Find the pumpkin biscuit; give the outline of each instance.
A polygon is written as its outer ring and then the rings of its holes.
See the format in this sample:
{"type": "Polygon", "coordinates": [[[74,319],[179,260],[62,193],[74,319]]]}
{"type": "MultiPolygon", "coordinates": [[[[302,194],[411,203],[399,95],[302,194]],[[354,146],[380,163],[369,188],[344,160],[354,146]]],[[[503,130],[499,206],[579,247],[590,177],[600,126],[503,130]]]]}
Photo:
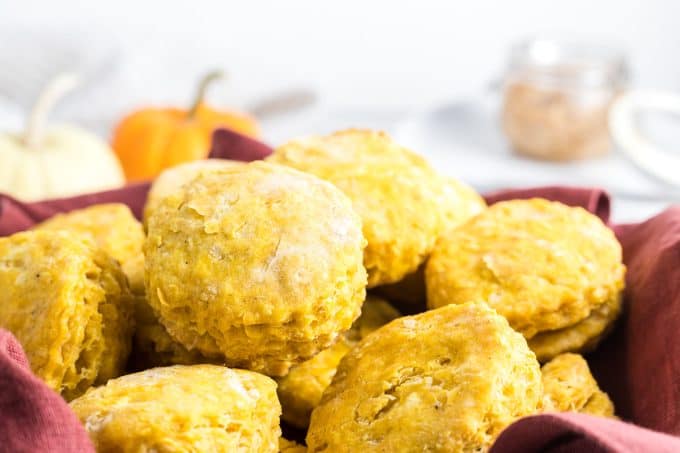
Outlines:
{"type": "Polygon", "coordinates": [[[411,452],[459,452],[486,451],[502,429],[519,417],[536,412],[542,393],[540,366],[522,336],[509,327],[507,320],[483,303],[467,303],[458,305],[451,305],[417,315],[397,319],[368,335],[342,359],[331,384],[324,393],[321,403],[313,410],[307,437],[307,444],[310,452],[379,452],[388,451],[411,452]]]}
{"type": "Polygon", "coordinates": [[[281,166],[263,162],[254,162],[246,165],[202,173],[179,191],[163,199],[149,217],[147,239],[144,247],[146,262],[146,284],[149,303],[170,335],[189,350],[195,349],[205,356],[225,358],[227,365],[255,370],[274,376],[286,375],[291,365],[305,360],[334,343],[341,332],[348,329],[358,316],[365,296],[366,272],[362,265],[362,252],[366,242],[361,231],[361,223],[348,198],[332,185],[314,176],[281,166]]]}
{"type": "Polygon", "coordinates": [[[556,357],[541,368],[544,392],[542,402],[543,411],[577,412],[606,417],[614,417],[614,406],[606,393],[601,390],[592,375],[587,363],[581,355],[570,353],[565,353],[556,357]]]}
{"type": "Polygon", "coordinates": [[[27,231],[0,239],[0,286],[3,290],[3,301],[0,305],[0,326],[12,332],[23,346],[33,370],[49,387],[60,393],[68,400],[82,394],[89,386],[102,384],[121,373],[129,353],[133,326],[132,299],[126,279],[117,262],[84,237],[63,231],[27,231]]]}
{"type": "Polygon", "coordinates": [[[292,425],[303,429],[308,426],[311,412],[320,402],[323,392],[329,385],[342,358],[356,343],[373,331],[401,315],[390,304],[379,298],[369,295],[363,305],[361,315],[354,323],[351,329],[342,336],[337,343],[308,360],[293,367],[285,377],[277,379],[278,383],[277,391],[282,407],[282,419],[292,425]]]}
{"type": "Polygon", "coordinates": [[[436,239],[444,229],[444,211],[439,207],[446,190],[444,181],[422,158],[394,142],[385,133],[353,129],[339,132],[326,136],[314,136],[289,142],[276,149],[267,161],[286,165],[314,174],[333,183],[349,197],[363,221],[363,230],[368,243],[365,253],[364,263],[368,273],[368,288],[398,281],[416,270],[429,254],[436,239]]]}
{"type": "Polygon", "coordinates": [[[33,228],[40,230],[64,230],[82,234],[93,240],[106,252],[121,263],[122,268],[128,279],[134,298],[136,328],[134,338],[132,360],[139,369],[178,363],[185,364],[210,361],[197,354],[187,351],[184,347],[172,339],[158,322],[146,299],[144,284],[144,259],[142,248],[144,241],[144,233],[140,222],[136,220],[128,207],[120,203],[110,203],[97,205],[57,215],[33,228]]]}
{"type": "Polygon", "coordinates": [[[150,369],[111,380],[104,386],[93,388],[69,404],[85,427],[98,452],[173,452],[177,451],[214,452],[278,452],[281,433],[279,425],[280,406],[276,398],[276,384],[271,379],[257,373],[212,365],[201,365],[177,366],[150,369]]]}
{"type": "Polygon", "coordinates": [[[547,360],[562,352],[583,350],[591,347],[607,330],[620,311],[620,298],[624,285],[625,267],[622,263],[621,247],[614,235],[597,217],[582,209],[540,199],[499,202],[463,225],[440,238],[426,266],[426,282],[429,308],[480,299],[485,300],[502,315],[540,351],[540,359],[547,360]]]}

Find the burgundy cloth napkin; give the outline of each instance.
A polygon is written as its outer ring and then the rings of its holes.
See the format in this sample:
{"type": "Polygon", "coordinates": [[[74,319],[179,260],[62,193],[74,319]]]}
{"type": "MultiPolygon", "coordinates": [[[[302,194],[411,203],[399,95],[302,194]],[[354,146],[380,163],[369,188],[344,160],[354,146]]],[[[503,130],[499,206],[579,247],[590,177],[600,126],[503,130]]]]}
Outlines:
{"type": "MultiPolygon", "coordinates": [[[[628,267],[627,282],[626,312],[617,329],[588,360],[601,386],[613,397],[619,416],[649,430],[619,421],[600,419],[580,414],[544,414],[521,419],[502,432],[492,449],[492,453],[527,452],[653,452],[680,451],[680,438],[654,431],[680,436],[680,305],[680,207],[670,209],[643,223],[613,227],[624,248],[624,260],[628,267]]],[[[0,390],[0,441],[21,443],[27,451],[89,451],[90,446],[74,448],[73,439],[82,439],[84,431],[64,402],[29,373],[20,362],[3,360],[0,364],[3,381],[0,390]],[[70,433],[77,437],[64,438],[63,433],[70,433]],[[38,420],[42,423],[29,423],[24,420],[38,420]],[[18,432],[17,424],[25,428],[18,432]],[[24,412],[16,411],[17,404],[24,412]]],[[[139,217],[148,191],[148,182],[112,191],[72,198],[25,204],[0,194],[0,236],[25,229],[57,212],[66,211],[97,203],[117,201],[127,203],[139,217]]],[[[609,219],[609,196],[599,189],[546,187],[533,189],[497,192],[486,197],[489,203],[516,198],[542,197],[585,208],[599,216],[606,223],[609,219]]],[[[210,157],[230,158],[247,161],[262,158],[271,153],[270,147],[225,129],[215,133],[210,157]]]]}
{"type": "Polygon", "coordinates": [[[18,453],[49,452],[53,453],[94,452],[93,446],[76,416],[60,396],[49,388],[31,373],[27,360],[20,345],[9,332],[0,328],[0,451],[18,453]]]}
{"type": "Polygon", "coordinates": [[[680,438],[656,432],[618,421],[576,413],[554,413],[525,417],[504,430],[496,441],[489,453],[540,453],[544,452],[557,453],[573,452],[578,453],[668,453],[680,451],[680,438]]]}

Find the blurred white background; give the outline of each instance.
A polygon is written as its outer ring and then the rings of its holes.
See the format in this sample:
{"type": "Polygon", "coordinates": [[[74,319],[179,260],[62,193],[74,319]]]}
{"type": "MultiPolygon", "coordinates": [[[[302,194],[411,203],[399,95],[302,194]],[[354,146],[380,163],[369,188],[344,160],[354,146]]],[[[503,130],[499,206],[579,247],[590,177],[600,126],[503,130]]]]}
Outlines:
{"type": "Polygon", "coordinates": [[[61,106],[55,117],[79,122],[106,136],[120,115],[143,104],[186,104],[193,95],[196,77],[217,66],[230,72],[229,81],[209,93],[213,103],[245,108],[270,94],[292,88],[309,88],[318,92],[319,104],[306,112],[264,124],[265,139],[275,144],[295,135],[318,132],[351,125],[379,127],[392,131],[426,107],[478,96],[502,74],[509,46],[523,37],[556,33],[617,42],[628,52],[635,87],[680,90],[680,2],[669,0],[578,0],[549,2],[536,0],[455,2],[426,0],[417,2],[345,0],[341,2],[299,1],[144,1],[120,0],[107,2],[11,0],[0,0],[0,127],[19,127],[24,112],[52,67],[66,69],[73,61],[81,64],[87,83],[61,106]],[[22,90],[10,88],[22,81],[22,90]]]}
{"type": "Polygon", "coordinates": [[[405,109],[473,93],[501,72],[509,44],[523,37],[546,32],[568,33],[617,40],[629,51],[636,83],[643,86],[680,89],[680,26],[680,3],[672,0],[578,0],[549,2],[536,0],[455,2],[426,0],[417,2],[345,0],[341,2],[297,1],[194,1],[188,2],[119,0],[112,2],[2,0],[0,14],[0,31],[13,34],[12,45],[23,44],[39,33],[75,37],[85,46],[93,42],[121,49],[114,75],[131,84],[110,97],[112,102],[142,102],[186,99],[195,76],[214,66],[226,67],[232,75],[231,93],[238,102],[246,102],[250,97],[289,84],[308,84],[318,89],[324,101],[334,106],[405,109]]]}

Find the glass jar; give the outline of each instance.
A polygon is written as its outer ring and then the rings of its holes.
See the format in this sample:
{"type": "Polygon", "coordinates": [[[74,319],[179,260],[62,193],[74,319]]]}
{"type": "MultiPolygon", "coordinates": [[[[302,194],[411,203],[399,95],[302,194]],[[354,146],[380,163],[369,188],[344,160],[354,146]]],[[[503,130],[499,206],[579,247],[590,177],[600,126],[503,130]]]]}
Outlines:
{"type": "Polygon", "coordinates": [[[608,109],[615,98],[628,84],[628,68],[623,54],[614,48],[570,41],[560,41],[553,39],[533,39],[513,47],[504,81],[504,99],[502,113],[503,128],[515,152],[532,157],[551,160],[572,160],[604,154],[612,148],[608,128],[608,109]]]}

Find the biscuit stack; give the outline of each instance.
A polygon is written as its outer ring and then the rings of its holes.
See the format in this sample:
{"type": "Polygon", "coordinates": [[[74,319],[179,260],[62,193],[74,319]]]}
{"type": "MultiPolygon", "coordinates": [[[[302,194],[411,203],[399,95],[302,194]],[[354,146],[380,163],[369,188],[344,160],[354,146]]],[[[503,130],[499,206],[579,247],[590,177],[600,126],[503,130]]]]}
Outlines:
{"type": "Polygon", "coordinates": [[[266,161],[247,164],[226,161],[188,164],[165,171],[152,187],[141,225],[123,204],[100,205],[60,215],[30,231],[0,239],[0,284],[6,297],[0,308],[0,325],[12,331],[24,346],[35,373],[69,401],[100,451],[349,452],[486,451],[500,432],[517,418],[545,411],[573,411],[612,417],[615,409],[579,354],[594,349],[620,314],[625,270],[618,241],[600,220],[582,209],[540,199],[507,201],[488,207],[470,187],[437,173],[425,160],[377,131],[353,130],[295,140],[281,146],[266,161]],[[281,437],[280,418],[306,435],[307,447],[281,437]],[[403,316],[389,302],[393,302],[413,316],[403,316]]]}

